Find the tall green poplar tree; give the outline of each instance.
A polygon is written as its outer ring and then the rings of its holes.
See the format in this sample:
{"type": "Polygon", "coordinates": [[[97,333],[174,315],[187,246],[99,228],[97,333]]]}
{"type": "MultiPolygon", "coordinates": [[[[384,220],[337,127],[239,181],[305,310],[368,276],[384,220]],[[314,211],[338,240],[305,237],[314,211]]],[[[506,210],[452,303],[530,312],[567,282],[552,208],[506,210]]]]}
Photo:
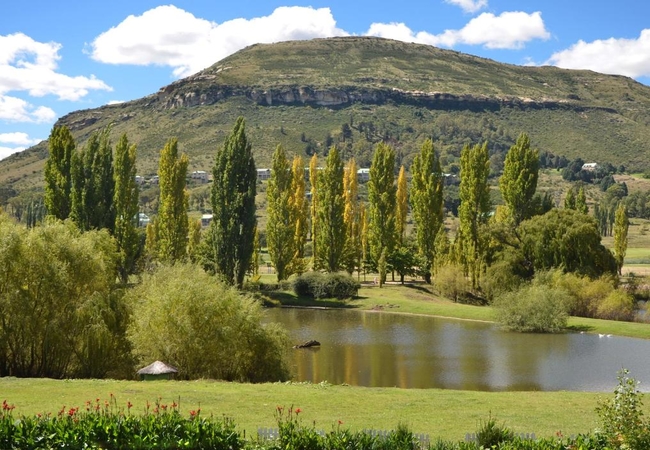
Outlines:
{"type": "Polygon", "coordinates": [[[270,258],[275,268],[278,281],[286,280],[291,274],[288,269],[296,253],[294,237],[295,225],[292,221],[291,206],[291,195],[292,173],[290,164],[281,145],[278,145],[273,155],[272,160],[271,176],[268,183],[267,192],[267,222],[266,233],[267,245],[270,258]]]}
{"type": "Polygon", "coordinates": [[[584,214],[588,214],[589,211],[586,198],[584,187],[581,186],[578,191],[577,195],[575,199],[575,209],[579,212],[583,213],[584,214]]]}
{"type": "Polygon", "coordinates": [[[415,156],[412,167],[411,203],[419,253],[423,261],[422,272],[427,283],[431,283],[431,269],[434,265],[436,254],[435,241],[443,222],[443,176],[439,158],[434,149],[433,142],[428,138],[423,144],[420,153],[415,156]]]}
{"type": "Polygon", "coordinates": [[[396,203],[396,233],[399,245],[404,243],[408,210],[408,187],[405,169],[403,165],[401,165],[397,180],[396,203]]]}
{"type": "Polygon", "coordinates": [[[467,275],[471,277],[472,287],[477,288],[487,245],[487,237],[483,228],[488,220],[491,207],[488,180],[490,165],[487,143],[472,147],[465,145],[461,152],[460,163],[460,174],[461,178],[459,190],[460,203],[459,210],[459,216],[460,224],[459,228],[462,250],[463,264],[467,275]]]}
{"type": "Polygon", "coordinates": [[[343,254],[346,238],[346,233],[344,219],[345,201],[343,193],[343,182],[344,166],[336,147],[332,147],[329,152],[324,170],[319,174],[317,196],[316,200],[317,204],[316,231],[317,267],[321,267],[329,272],[335,272],[341,269],[343,262],[343,254]]]}
{"type": "Polygon", "coordinates": [[[120,279],[125,283],[128,279],[128,275],[135,272],[137,257],[140,251],[140,241],[137,231],[139,206],[139,187],[135,180],[136,174],[136,161],[137,149],[135,144],[130,144],[126,135],[123,134],[116,146],[114,169],[114,175],[115,189],[114,194],[115,226],[114,235],[117,245],[117,249],[120,255],[120,261],[118,268],[120,279]]]}
{"type": "Polygon", "coordinates": [[[505,157],[503,173],[499,180],[500,191],[507,208],[508,216],[515,226],[532,216],[532,200],[536,190],[539,171],[539,152],[530,148],[530,140],[526,134],[522,132],[515,144],[509,150],[505,157]]]}
{"type": "Polygon", "coordinates": [[[158,236],[158,256],[162,261],[173,262],[184,260],[187,255],[188,232],[189,228],[187,210],[188,212],[189,195],[186,189],[186,181],[188,162],[188,156],[184,153],[179,155],[178,148],[178,142],[176,138],[169,139],[160,154],[159,168],[158,172],[160,191],[159,207],[157,224],[158,236]]]}
{"type": "Polygon", "coordinates": [[[225,281],[238,287],[242,286],[246,273],[250,267],[254,248],[254,235],[256,226],[255,205],[257,174],[253,157],[251,144],[247,139],[245,131],[245,119],[239,116],[231,133],[226,139],[221,149],[217,152],[215,164],[213,168],[213,182],[211,194],[213,217],[205,242],[204,261],[206,268],[222,276],[225,281]]]}
{"type": "MultiPolygon", "coordinates": [[[[368,191],[369,209],[368,213],[369,221],[369,241],[370,255],[374,264],[378,264],[383,251],[386,260],[390,257],[395,247],[396,239],[395,213],[396,205],[396,191],[394,171],[395,167],[395,154],[393,148],[386,144],[380,142],[376,147],[370,169],[368,185],[368,191]]],[[[385,282],[385,271],[383,271],[381,283],[385,282]]]]}
{"type": "Polygon", "coordinates": [[[344,220],[346,231],[346,241],[344,253],[344,265],[347,272],[351,275],[355,269],[360,266],[361,252],[361,226],[359,210],[358,191],[357,168],[355,159],[351,158],[346,166],[344,173],[344,195],[345,201],[344,220]]]}
{"type": "Polygon", "coordinates": [[[73,155],[75,151],[75,141],[69,129],[65,126],[54,126],[49,137],[49,157],[45,165],[44,173],[45,183],[45,193],[44,197],[45,205],[49,215],[53,216],[58,219],[65,219],[69,217],[71,210],[71,201],[72,179],[71,171],[73,155]]]}
{"type": "Polygon", "coordinates": [[[314,153],[309,164],[309,171],[311,200],[310,211],[311,229],[312,253],[312,257],[314,264],[314,268],[317,268],[317,247],[316,236],[318,203],[317,205],[318,179],[318,161],[317,154],[314,153]]]}
{"type": "Polygon", "coordinates": [[[629,221],[626,206],[621,202],[616,210],[615,220],[613,232],[614,234],[614,252],[618,270],[618,273],[621,274],[622,267],[624,263],[628,242],[628,237],[629,221]]]}
{"type": "Polygon", "coordinates": [[[292,164],[292,175],[289,200],[290,206],[291,221],[294,226],[294,244],[295,254],[290,268],[291,273],[303,273],[306,269],[306,264],[304,252],[309,228],[309,206],[306,194],[305,171],[304,162],[301,157],[295,157],[292,164]]]}

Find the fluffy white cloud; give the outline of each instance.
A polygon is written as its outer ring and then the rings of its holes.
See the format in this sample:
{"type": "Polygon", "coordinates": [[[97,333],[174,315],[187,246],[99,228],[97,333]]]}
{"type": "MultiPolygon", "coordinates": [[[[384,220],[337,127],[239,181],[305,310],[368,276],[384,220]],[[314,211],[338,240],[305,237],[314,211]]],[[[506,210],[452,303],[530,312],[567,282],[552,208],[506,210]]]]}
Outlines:
{"type": "Polygon", "coordinates": [[[366,34],[368,35],[439,46],[453,47],[459,44],[474,45],[482,45],[488,48],[497,49],[514,49],[523,47],[525,43],[534,39],[548,39],[551,35],[546,29],[540,11],[530,14],[523,12],[505,12],[497,16],[490,13],[483,13],[469,21],[466,26],[459,30],[446,30],[442,33],[437,35],[426,32],[415,33],[403,23],[373,23],[366,34]]]}
{"type": "Polygon", "coordinates": [[[0,160],[5,158],[13,154],[24,150],[28,147],[38,143],[42,140],[30,138],[28,134],[21,132],[12,132],[10,133],[0,133],[0,160]],[[6,144],[10,146],[2,145],[6,144]]]}
{"type": "Polygon", "coordinates": [[[202,19],[172,5],[155,7],[139,16],[131,15],[119,24],[98,36],[90,46],[91,58],[101,62],[115,64],[156,65],[172,67],[174,75],[179,77],[190,75],[251,44],[335,36],[348,34],[338,28],[329,8],[293,7],[279,7],[268,16],[249,19],[234,19],[219,24],[202,19]]]}
{"type": "Polygon", "coordinates": [[[52,122],[56,117],[56,113],[50,108],[42,106],[35,107],[26,101],[16,97],[0,95],[0,120],[12,122],[22,122],[45,123],[52,122]]]}
{"type": "Polygon", "coordinates": [[[13,91],[27,91],[29,95],[38,97],[50,94],[56,96],[62,100],[70,100],[75,101],[87,95],[90,90],[111,90],[111,88],[102,81],[92,76],[70,76],[57,72],[57,62],[60,58],[59,53],[61,45],[53,42],[47,43],[38,42],[21,33],[0,36],[0,95],[13,91]]]}
{"type": "Polygon", "coordinates": [[[451,4],[456,5],[462,8],[464,12],[472,13],[476,12],[488,5],[488,0],[445,0],[445,2],[451,4]]]}
{"type": "Polygon", "coordinates": [[[642,30],[638,39],[620,39],[612,38],[605,40],[598,40],[588,43],[581,40],[567,49],[554,53],[546,63],[569,69],[588,69],[603,73],[624,75],[635,78],[643,76],[650,76],[650,29],[642,30]]]}

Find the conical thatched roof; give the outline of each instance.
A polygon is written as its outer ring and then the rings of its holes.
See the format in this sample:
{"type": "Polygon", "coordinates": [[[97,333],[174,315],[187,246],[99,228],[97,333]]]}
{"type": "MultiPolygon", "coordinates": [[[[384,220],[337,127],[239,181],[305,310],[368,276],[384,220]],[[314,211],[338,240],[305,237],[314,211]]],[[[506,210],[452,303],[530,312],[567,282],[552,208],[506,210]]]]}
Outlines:
{"type": "Polygon", "coordinates": [[[155,362],[137,371],[137,375],[160,375],[164,374],[177,373],[178,371],[177,369],[160,361],[155,361],[155,362]]]}

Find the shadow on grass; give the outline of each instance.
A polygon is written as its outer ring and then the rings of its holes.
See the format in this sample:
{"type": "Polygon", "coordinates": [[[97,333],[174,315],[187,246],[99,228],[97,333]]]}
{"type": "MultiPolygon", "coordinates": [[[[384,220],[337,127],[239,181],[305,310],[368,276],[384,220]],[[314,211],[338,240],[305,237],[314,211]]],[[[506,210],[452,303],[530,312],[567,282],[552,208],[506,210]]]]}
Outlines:
{"type": "Polygon", "coordinates": [[[566,330],[570,332],[590,332],[594,330],[594,326],[584,325],[572,325],[566,327],[566,330]]]}

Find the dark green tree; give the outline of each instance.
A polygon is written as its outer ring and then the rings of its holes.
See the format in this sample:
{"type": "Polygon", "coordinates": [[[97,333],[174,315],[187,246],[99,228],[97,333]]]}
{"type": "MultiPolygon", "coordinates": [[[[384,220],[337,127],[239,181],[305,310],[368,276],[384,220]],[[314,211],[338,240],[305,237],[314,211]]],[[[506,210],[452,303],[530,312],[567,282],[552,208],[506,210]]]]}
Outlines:
{"type": "Polygon", "coordinates": [[[114,235],[120,257],[118,268],[120,279],[125,283],[128,279],[128,275],[135,272],[137,257],[141,251],[140,238],[137,231],[139,207],[139,187],[135,180],[136,174],[136,161],[137,149],[135,144],[129,144],[128,137],[124,133],[116,146],[114,170],[114,179],[115,185],[113,205],[115,212],[115,226],[114,235]]]}
{"type": "Polygon", "coordinates": [[[346,242],[346,229],[344,220],[345,200],[343,186],[344,165],[335,146],[330,149],[326,162],[326,166],[318,175],[318,185],[316,203],[317,207],[316,226],[316,247],[319,251],[316,255],[316,267],[320,267],[329,272],[336,272],[342,268],[344,247],[346,242]]]}
{"type": "Polygon", "coordinates": [[[296,252],[294,243],[295,223],[292,222],[291,200],[292,170],[282,145],[278,145],[273,155],[271,173],[267,188],[267,224],[266,233],[267,245],[270,258],[276,271],[278,282],[287,279],[291,274],[288,270],[296,252]]]}
{"type": "Polygon", "coordinates": [[[428,139],[423,143],[420,153],[415,156],[412,167],[411,205],[416,234],[418,252],[422,261],[421,271],[427,283],[431,283],[431,269],[434,265],[436,254],[435,241],[443,222],[443,178],[441,166],[438,156],[435,152],[432,141],[428,139]]]}
{"type": "Polygon", "coordinates": [[[616,210],[615,217],[615,221],[613,229],[614,239],[614,252],[617,264],[618,271],[619,275],[623,266],[628,244],[628,237],[629,221],[626,206],[621,201],[616,210]]]}
{"type": "Polygon", "coordinates": [[[226,139],[221,149],[217,152],[215,164],[213,168],[213,184],[211,194],[211,200],[213,212],[213,219],[207,234],[203,254],[204,265],[209,270],[220,275],[227,283],[241,287],[252,257],[256,224],[255,205],[257,174],[252,153],[252,147],[246,136],[244,118],[239,116],[231,133],[226,139]]]}
{"type": "Polygon", "coordinates": [[[581,186],[578,191],[577,195],[575,199],[575,209],[579,212],[583,213],[584,214],[588,214],[589,211],[587,203],[586,198],[584,187],[581,186]]]}
{"type": "MultiPolygon", "coordinates": [[[[369,214],[369,241],[370,255],[374,264],[378,264],[383,251],[388,261],[394,249],[397,239],[395,221],[396,199],[395,172],[395,153],[392,147],[383,143],[379,143],[376,148],[370,169],[368,188],[369,214]]],[[[382,275],[381,283],[385,282],[385,270],[382,275]]]]}
{"type": "Polygon", "coordinates": [[[503,172],[499,180],[500,191],[508,210],[508,214],[515,226],[532,216],[531,208],[537,185],[539,168],[539,159],[538,150],[530,149],[530,140],[526,134],[521,134],[514,145],[510,149],[506,155],[503,172]]]}
{"type": "Polygon", "coordinates": [[[158,257],[163,261],[172,262],[184,260],[187,254],[188,233],[189,229],[187,210],[189,201],[189,195],[186,189],[186,183],[187,169],[189,160],[185,153],[179,155],[178,148],[178,142],[176,138],[169,139],[161,152],[158,171],[160,191],[159,209],[157,221],[158,239],[158,257]]]}
{"type": "Polygon", "coordinates": [[[65,126],[54,126],[49,137],[49,157],[45,165],[44,173],[45,183],[45,194],[44,201],[49,215],[56,217],[58,219],[65,219],[69,217],[71,209],[72,176],[71,172],[73,155],[75,151],[76,144],[70,130],[65,126]]]}

